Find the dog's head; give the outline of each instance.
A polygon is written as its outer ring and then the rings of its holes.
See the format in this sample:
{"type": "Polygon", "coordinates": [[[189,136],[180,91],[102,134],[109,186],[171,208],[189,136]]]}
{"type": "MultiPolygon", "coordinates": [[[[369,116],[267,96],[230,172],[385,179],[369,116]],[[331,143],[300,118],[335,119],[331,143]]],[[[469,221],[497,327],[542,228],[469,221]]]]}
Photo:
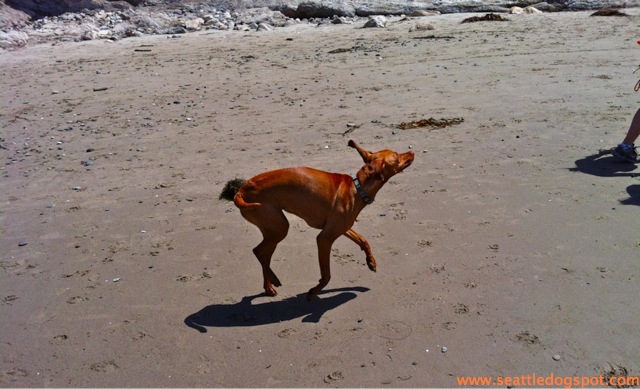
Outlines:
{"type": "Polygon", "coordinates": [[[364,149],[352,140],[349,140],[348,145],[356,149],[362,158],[365,164],[361,169],[369,178],[378,179],[385,182],[396,174],[401,172],[412,164],[415,156],[414,152],[410,151],[400,154],[392,150],[383,150],[375,152],[371,152],[364,149]]]}

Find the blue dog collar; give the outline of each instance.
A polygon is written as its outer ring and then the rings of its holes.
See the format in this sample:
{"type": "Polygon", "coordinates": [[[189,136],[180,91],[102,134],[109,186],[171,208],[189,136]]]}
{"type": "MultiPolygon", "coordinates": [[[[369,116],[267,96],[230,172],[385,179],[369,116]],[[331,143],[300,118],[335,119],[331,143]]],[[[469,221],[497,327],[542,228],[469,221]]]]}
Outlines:
{"type": "Polygon", "coordinates": [[[366,194],[363,189],[358,180],[356,176],[355,178],[354,176],[353,181],[358,193],[367,205],[372,204],[373,202],[366,194]]]}

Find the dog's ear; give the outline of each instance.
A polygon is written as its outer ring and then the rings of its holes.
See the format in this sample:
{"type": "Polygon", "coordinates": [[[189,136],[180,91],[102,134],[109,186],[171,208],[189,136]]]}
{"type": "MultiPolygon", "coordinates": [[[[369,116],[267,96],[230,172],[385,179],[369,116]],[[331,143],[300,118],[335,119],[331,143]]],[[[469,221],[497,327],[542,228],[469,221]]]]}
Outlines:
{"type": "Polygon", "coordinates": [[[385,179],[383,171],[384,165],[384,161],[380,161],[379,163],[368,163],[364,165],[363,170],[367,176],[375,179],[379,179],[383,181],[384,183],[385,179]]]}
{"type": "Polygon", "coordinates": [[[368,178],[369,177],[373,177],[376,173],[375,169],[374,168],[371,164],[365,164],[362,169],[368,178]]]}
{"type": "Polygon", "coordinates": [[[355,141],[351,140],[349,140],[348,145],[349,146],[356,149],[362,158],[365,163],[369,163],[371,159],[371,152],[368,151],[359,146],[355,141]]]}
{"type": "Polygon", "coordinates": [[[385,173],[384,175],[384,170],[386,166],[386,162],[383,160],[381,160],[378,165],[377,167],[378,171],[378,175],[380,179],[384,182],[386,182],[385,173]]]}

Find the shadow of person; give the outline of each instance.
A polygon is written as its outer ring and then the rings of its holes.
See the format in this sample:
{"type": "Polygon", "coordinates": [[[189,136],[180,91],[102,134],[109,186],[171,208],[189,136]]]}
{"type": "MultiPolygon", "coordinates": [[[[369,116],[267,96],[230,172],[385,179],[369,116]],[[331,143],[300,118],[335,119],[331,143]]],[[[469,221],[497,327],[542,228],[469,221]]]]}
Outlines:
{"type": "MultiPolygon", "coordinates": [[[[640,177],[640,172],[633,172],[639,167],[631,163],[622,162],[617,159],[611,154],[611,150],[600,150],[598,153],[575,161],[576,167],[568,170],[575,172],[580,172],[600,177],[640,177]]],[[[620,204],[627,205],[640,205],[640,185],[631,185],[626,189],[630,196],[628,199],[620,200],[620,204]]]]}
{"type": "Polygon", "coordinates": [[[630,197],[629,198],[624,200],[620,200],[620,203],[624,205],[633,205],[640,206],[640,185],[631,185],[627,188],[627,192],[628,192],[630,197]]]}
{"type": "Polygon", "coordinates": [[[568,169],[573,172],[579,172],[600,177],[640,177],[640,173],[632,172],[638,168],[635,164],[620,161],[611,154],[611,150],[600,150],[598,153],[579,159],[575,163],[577,167],[568,169]]]}
{"type": "Polygon", "coordinates": [[[363,287],[355,287],[351,288],[341,288],[322,291],[320,295],[309,303],[305,293],[279,301],[270,301],[253,305],[252,301],[257,298],[267,296],[263,294],[244,297],[240,302],[233,304],[216,304],[210,305],[186,317],[184,321],[185,325],[195,329],[202,333],[207,333],[206,327],[246,327],[263,325],[286,321],[301,317],[303,322],[318,322],[324,313],[337,307],[357,297],[356,292],[366,292],[370,289],[363,287]],[[322,297],[328,294],[332,296],[322,297]]]}
{"type": "Polygon", "coordinates": [[[601,150],[597,153],[575,161],[576,167],[568,169],[571,171],[584,173],[600,177],[636,177],[640,176],[639,172],[632,172],[637,169],[637,165],[630,163],[622,162],[611,155],[611,150],[601,150]]]}

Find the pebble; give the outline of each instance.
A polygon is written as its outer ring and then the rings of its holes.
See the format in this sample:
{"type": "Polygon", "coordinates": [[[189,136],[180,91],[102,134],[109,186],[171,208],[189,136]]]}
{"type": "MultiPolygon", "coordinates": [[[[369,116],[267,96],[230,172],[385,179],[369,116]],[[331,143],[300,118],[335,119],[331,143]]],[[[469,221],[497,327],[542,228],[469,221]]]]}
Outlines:
{"type": "Polygon", "coordinates": [[[447,347],[444,347],[444,345],[441,349],[442,354],[443,353],[446,353],[448,351],[447,347]]]}
{"type": "Polygon", "coordinates": [[[559,361],[561,358],[562,357],[558,354],[554,355],[553,355],[552,359],[555,361],[559,361]]]}
{"type": "Polygon", "coordinates": [[[25,246],[27,245],[27,241],[23,240],[21,240],[20,242],[19,240],[18,246],[21,247],[25,246]]]}
{"type": "Polygon", "coordinates": [[[374,15],[376,16],[371,16],[368,21],[364,24],[363,28],[385,28],[386,26],[387,21],[385,17],[380,15],[374,15]]]}

